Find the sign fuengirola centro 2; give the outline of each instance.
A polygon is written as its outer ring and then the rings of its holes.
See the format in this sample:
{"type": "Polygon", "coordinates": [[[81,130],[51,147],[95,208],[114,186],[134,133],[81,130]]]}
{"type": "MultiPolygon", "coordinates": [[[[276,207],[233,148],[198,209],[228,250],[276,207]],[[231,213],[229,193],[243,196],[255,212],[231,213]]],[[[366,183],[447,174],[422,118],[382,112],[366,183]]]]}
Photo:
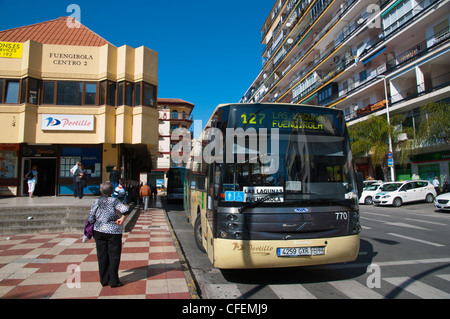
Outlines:
{"type": "Polygon", "coordinates": [[[22,58],[23,44],[21,43],[5,42],[1,42],[0,40],[0,58],[22,58]]]}
{"type": "Polygon", "coordinates": [[[41,129],[44,130],[67,131],[94,131],[94,115],[79,115],[57,114],[41,114],[41,129]]]}

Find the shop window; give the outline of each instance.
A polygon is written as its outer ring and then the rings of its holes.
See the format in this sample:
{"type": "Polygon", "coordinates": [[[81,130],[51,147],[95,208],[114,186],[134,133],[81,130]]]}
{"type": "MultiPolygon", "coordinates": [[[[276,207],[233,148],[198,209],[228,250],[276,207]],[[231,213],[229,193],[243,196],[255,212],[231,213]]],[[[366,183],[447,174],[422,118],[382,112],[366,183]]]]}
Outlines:
{"type": "Polygon", "coordinates": [[[18,103],[19,101],[19,95],[20,81],[18,80],[6,80],[6,86],[5,84],[6,90],[6,95],[5,102],[8,103],[18,103]]]}
{"type": "Polygon", "coordinates": [[[71,177],[70,168],[72,168],[77,162],[81,162],[91,178],[101,177],[101,163],[102,149],[97,147],[63,147],[61,150],[60,177],[71,177]]]}
{"type": "Polygon", "coordinates": [[[13,178],[17,178],[18,164],[18,152],[14,150],[6,150],[11,147],[5,143],[4,145],[0,145],[0,180],[4,179],[13,178]]]}
{"type": "Polygon", "coordinates": [[[59,81],[57,87],[57,105],[82,105],[83,82],[59,81]]]}
{"type": "Polygon", "coordinates": [[[71,168],[74,167],[77,162],[81,162],[81,156],[61,156],[60,161],[60,177],[72,177],[73,175],[70,171],[71,168]]]}

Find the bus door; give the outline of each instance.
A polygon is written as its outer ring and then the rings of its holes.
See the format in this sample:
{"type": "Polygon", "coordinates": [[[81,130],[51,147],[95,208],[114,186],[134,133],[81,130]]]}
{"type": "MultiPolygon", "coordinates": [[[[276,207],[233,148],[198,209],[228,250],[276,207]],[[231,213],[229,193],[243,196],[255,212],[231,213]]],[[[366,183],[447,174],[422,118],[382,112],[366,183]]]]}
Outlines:
{"type": "Polygon", "coordinates": [[[192,175],[190,170],[186,170],[184,182],[184,188],[183,205],[185,212],[187,221],[190,222],[191,212],[190,202],[191,198],[191,189],[190,182],[191,184],[192,175]]]}
{"type": "Polygon", "coordinates": [[[214,265],[214,249],[213,245],[214,241],[214,230],[213,226],[214,224],[213,220],[214,216],[217,212],[218,202],[220,189],[221,175],[221,164],[214,163],[209,165],[208,174],[207,200],[206,215],[204,220],[204,224],[206,226],[205,233],[207,244],[206,248],[210,260],[214,265]]]}

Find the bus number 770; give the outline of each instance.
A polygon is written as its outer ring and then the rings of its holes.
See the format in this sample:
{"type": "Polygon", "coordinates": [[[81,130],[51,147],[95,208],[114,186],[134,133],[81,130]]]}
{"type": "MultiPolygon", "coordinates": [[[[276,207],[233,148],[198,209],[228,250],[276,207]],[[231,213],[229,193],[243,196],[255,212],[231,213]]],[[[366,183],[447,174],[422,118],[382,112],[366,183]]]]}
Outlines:
{"type": "Polygon", "coordinates": [[[335,212],[336,218],[336,220],[346,220],[348,219],[348,215],[347,212],[335,212]]]}

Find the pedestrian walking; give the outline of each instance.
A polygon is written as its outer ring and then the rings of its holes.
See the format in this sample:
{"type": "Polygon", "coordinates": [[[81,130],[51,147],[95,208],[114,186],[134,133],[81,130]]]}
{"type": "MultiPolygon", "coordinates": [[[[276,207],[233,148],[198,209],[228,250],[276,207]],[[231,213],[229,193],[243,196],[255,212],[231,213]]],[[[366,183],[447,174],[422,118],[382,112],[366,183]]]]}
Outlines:
{"type": "Polygon", "coordinates": [[[37,170],[37,165],[33,165],[32,168],[25,176],[27,178],[28,190],[29,196],[30,198],[34,197],[34,193],[37,182],[38,173],[37,170]]]}
{"type": "Polygon", "coordinates": [[[122,247],[122,243],[123,223],[129,213],[128,206],[124,205],[119,199],[111,197],[113,190],[112,182],[106,181],[100,185],[100,197],[93,202],[88,219],[88,223],[94,223],[93,235],[96,245],[100,282],[104,286],[110,285],[113,288],[123,286],[119,279],[118,273],[120,262],[122,247]]]}
{"type": "Polygon", "coordinates": [[[140,189],[139,194],[143,199],[144,205],[144,210],[147,210],[149,205],[149,198],[151,195],[151,190],[149,186],[147,184],[145,181],[140,189]]]}
{"type": "Polygon", "coordinates": [[[128,193],[126,189],[125,188],[126,184],[125,186],[123,179],[119,179],[119,181],[118,185],[114,190],[113,197],[117,198],[125,203],[129,202],[128,201],[128,193]]]}

